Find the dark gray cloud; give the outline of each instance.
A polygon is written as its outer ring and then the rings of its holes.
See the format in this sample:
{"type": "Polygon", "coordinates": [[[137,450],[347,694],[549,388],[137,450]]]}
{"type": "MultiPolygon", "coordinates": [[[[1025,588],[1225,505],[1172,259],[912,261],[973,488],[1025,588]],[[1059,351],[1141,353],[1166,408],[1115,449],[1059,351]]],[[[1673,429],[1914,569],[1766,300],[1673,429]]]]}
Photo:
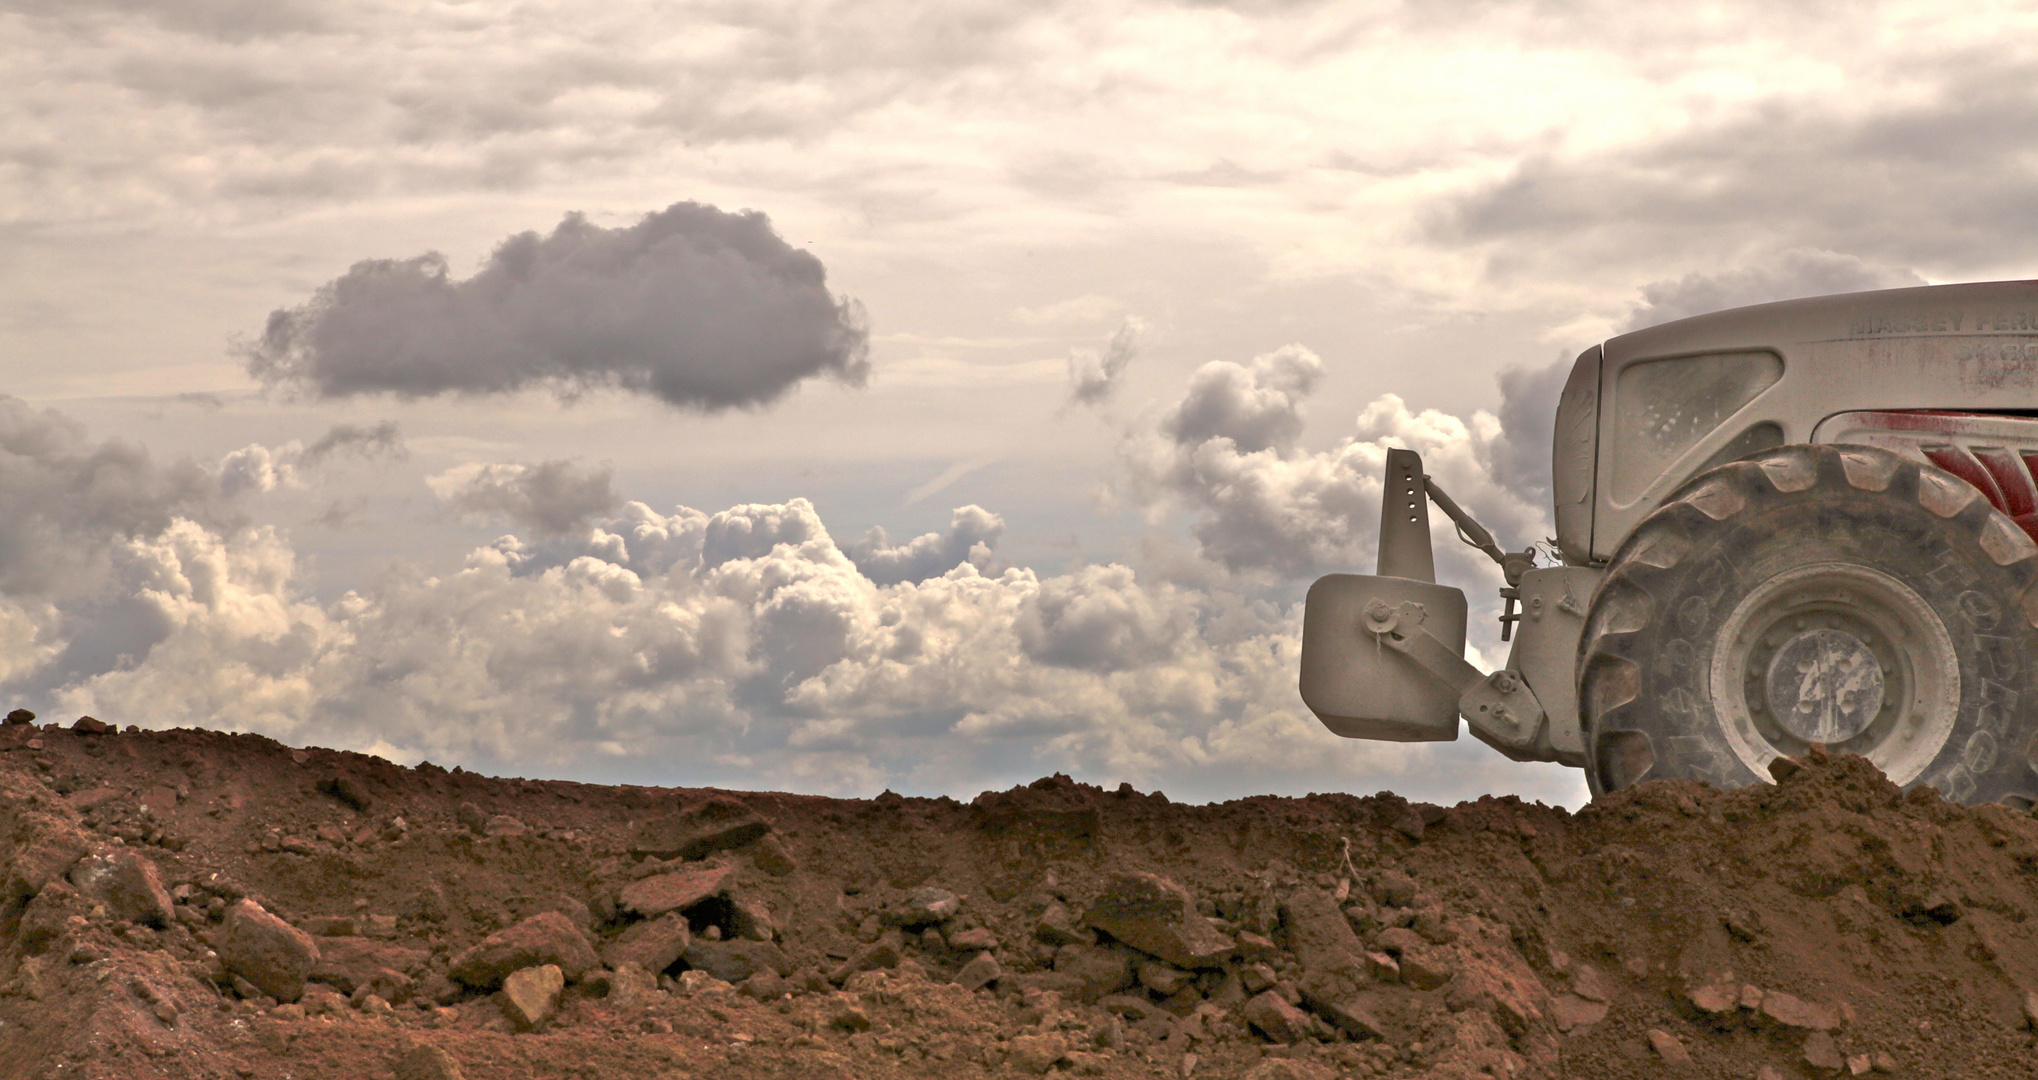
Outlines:
{"type": "Polygon", "coordinates": [[[1791,250],[1756,265],[1712,273],[1695,272],[1674,280],[1654,282],[1642,287],[1644,299],[1622,328],[1623,332],[1695,315],[1742,306],[1812,296],[1928,284],[1912,270],[1879,265],[1853,256],[1818,250],[1791,250]]]}
{"type": "Polygon", "coordinates": [[[954,509],[948,530],[928,533],[894,546],[883,527],[874,527],[862,540],[849,544],[843,549],[865,577],[880,585],[921,581],[944,574],[965,562],[985,571],[991,567],[994,550],[1006,527],[1002,517],[973,504],[954,509]]]}
{"type": "Polygon", "coordinates": [[[304,467],[313,467],[335,454],[344,453],[367,457],[384,457],[394,460],[403,460],[409,453],[395,421],[383,421],[371,426],[343,423],[332,426],[325,435],[304,448],[297,461],[304,467]]]}
{"type": "Polygon", "coordinates": [[[565,397],[606,387],[647,394],[673,405],[708,410],[768,404],[805,379],[824,374],[857,386],[868,376],[868,334],[859,304],[830,294],[821,261],[781,240],[761,212],[730,213],[691,202],[676,204],[629,227],[606,229],[572,213],[548,237],[526,232],[504,241],[472,278],[452,280],[443,255],[360,262],[301,306],[273,311],[260,338],[243,346],[250,374],[268,384],[330,398],[384,392],[413,399],[449,393],[484,395],[544,386],[565,397]]]}
{"type": "Polygon", "coordinates": [[[607,467],[584,468],[569,460],[554,460],[531,464],[484,464],[461,466],[432,478],[429,482],[441,503],[458,514],[478,519],[506,521],[545,536],[557,536],[576,529],[597,516],[619,508],[621,500],[612,487],[612,470],[607,467]]]}
{"type": "Polygon", "coordinates": [[[1243,453],[1291,448],[1303,430],[1302,404],[1326,372],[1321,360],[1306,347],[1291,345],[1255,358],[1248,366],[1222,360],[1205,364],[1191,376],[1185,395],[1161,421],[1161,430],[1177,444],[1188,448],[1221,437],[1243,453]]]}
{"type": "Polygon", "coordinates": [[[1070,399],[1073,404],[1092,405],[1101,403],[1111,395],[1124,371],[1138,354],[1145,327],[1144,322],[1135,317],[1126,317],[1101,350],[1080,348],[1071,351],[1067,361],[1070,386],[1070,399]]]}
{"type": "Polygon", "coordinates": [[[1598,275],[1675,256],[1687,266],[1745,265],[1750,250],[1844,252],[1877,267],[1959,268],[2026,265],[2038,255],[2038,186],[2032,183],[2026,149],[2038,135],[2038,100],[2029,93],[2038,65],[1966,52],[1918,59],[1904,73],[1927,90],[1879,108],[1850,96],[1772,102],[1651,140],[1596,154],[1533,156],[1503,180],[1444,207],[1429,221],[1430,238],[1452,244],[1497,242],[1492,271],[1497,278],[1598,275]]]}
{"type": "Polygon", "coordinates": [[[205,469],[187,460],[158,467],[143,447],[115,440],[92,442],[82,425],[53,411],[38,410],[17,398],[0,396],[0,596],[47,599],[91,593],[103,585],[113,547],[123,541],[158,536],[179,516],[209,519],[214,481],[205,469]]]}
{"type": "MultiPolygon", "coordinates": [[[[1498,413],[1502,434],[1487,449],[1489,468],[1495,481],[1534,505],[1546,505],[1550,495],[1555,410],[1565,382],[1575,361],[1573,357],[1564,357],[1542,368],[1522,366],[1505,369],[1497,376],[1502,397],[1498,413]]],[[[1540,538],[1523,537],[1522,542],[1540,538]]]]}

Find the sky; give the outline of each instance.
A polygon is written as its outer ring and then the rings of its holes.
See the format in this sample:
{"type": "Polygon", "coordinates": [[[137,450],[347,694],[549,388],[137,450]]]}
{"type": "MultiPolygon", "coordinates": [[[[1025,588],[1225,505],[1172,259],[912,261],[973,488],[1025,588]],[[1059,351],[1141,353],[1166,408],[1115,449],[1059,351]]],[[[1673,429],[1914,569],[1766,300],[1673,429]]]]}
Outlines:
{"type": "MultiPolygon", "coordinates": [[[[1296,695],[1301,595],[1318,574],[1371,571],[1384,450],[1405,445],[1512,549],[1549,536],[1548,442],[1556,389],[1576,352],[1619,331],[1742,303],[1867,288],[2027,276],[2038,234],[2038,11],[2019,4],[1724,2],[1678,8],[1525,0],[1008,3],[252,0],[0,0],[0,691],[48,718],[221,728],[498,774],[829,793],[969,796],[1054,772],[1202,801],[1255,794],[1385,790],[1445,802],[1496,792],[1576,806],[1587,796],[1575,769],[1510,763],[1473,741],[1404,745],[1335,739],[1296,695]]],[[[1473,596],[1472,653],[1498,661],[1496,571],[1471,550],[1440,545],[1439,574],[1473,596]]]]}

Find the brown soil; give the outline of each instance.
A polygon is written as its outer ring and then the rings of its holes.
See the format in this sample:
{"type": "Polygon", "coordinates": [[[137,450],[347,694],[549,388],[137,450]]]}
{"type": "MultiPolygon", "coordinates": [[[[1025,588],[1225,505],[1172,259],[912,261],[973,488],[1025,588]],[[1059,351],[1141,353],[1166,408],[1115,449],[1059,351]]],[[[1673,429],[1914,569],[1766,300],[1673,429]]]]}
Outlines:
{"type": "Polygon", "coordinates": [[[1573,814],[1505,797],[1440,808],[1338,794],[1193,806],[1051,778],[970,802],[885,796],[867,802],[771,793],[727,793],[763,819],[670,858],[631,854],[647,835],[684,835],[714,792],[502,779],[204,731],[84,733],[18,724],[0,728],[0,1075],[28,1077],[935,1077],[1020,1075],[1331,1077],[1795,1077],[1874,1071],[1912,1077],[2029,1076],[2037,1059],[2025,988],[2038,988],[2038,820],[2003,806],[1954,807],[1928,791],[1902,794],[1859,758],[1814,758],[1779,784],[1723,793],[1687,783],[1646,784],[1573,814]],[[711,896],[682,909],[694,941],[774,938],[790,975],[760,974],[734,988],[676,961],[649,990],[595,967],[567,983],[558,1012],[525,1031],[511,1020],[506,995],[449,980],[463,950],[543,912],[559,912],[600,951],[638,920],[618,901],[626,885],[719,864],[728,870],[711,896]],[[245,897],[317,937],[331,956],[363,948],[413,960],[346,999],[316,980],[297,1003],[279,1003],[221,964],[222,913],[245,897]],[[1170,965],[1082,923],[1122,899],[1128,870],[1178,882],[1200,909],[1191,938],[1216,930],[1228,955],[1170,965]],[[149,927],[130,894],[90,895],[92,855],[125,851],[152,862],[175,907],[164,928],[149,927]],[[972,993],[950,980],[986,950],[1000,977],[972,993]]]}

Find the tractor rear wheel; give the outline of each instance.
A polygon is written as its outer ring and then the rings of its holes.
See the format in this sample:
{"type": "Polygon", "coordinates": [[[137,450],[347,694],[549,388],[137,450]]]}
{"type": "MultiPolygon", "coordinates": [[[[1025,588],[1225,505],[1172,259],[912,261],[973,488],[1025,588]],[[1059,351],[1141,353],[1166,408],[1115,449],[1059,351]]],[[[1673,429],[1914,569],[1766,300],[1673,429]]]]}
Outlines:
{"type": "Polygon", "coordinates": [[[1944,471],[1872,447],[1793,444],[1722,466],[1694,478],[1640,524],[1617,552],[1589,608],[1581,644],[1580,705],[1587,743],[1589,785],[1595,795],[1654,778],[1692,778],[1731,788],[1767,779],[1768,762],[1818,745],[1867,757],[1899,785],[1929,784],[1957,802],[2005,801],[2029,807],[2038,793],[2029,714],[2038,700],[2038,545],[1972,487],[1944,471]]]}

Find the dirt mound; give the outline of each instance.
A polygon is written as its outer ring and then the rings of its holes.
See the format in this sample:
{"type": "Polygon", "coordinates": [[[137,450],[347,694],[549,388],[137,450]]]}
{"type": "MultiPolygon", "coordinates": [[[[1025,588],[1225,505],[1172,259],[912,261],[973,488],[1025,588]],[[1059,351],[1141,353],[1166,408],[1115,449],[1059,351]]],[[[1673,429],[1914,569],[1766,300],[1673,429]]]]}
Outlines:
{"type": "Polygon", "coordinates": [[[2031,920],[2038,821],[2006,806],[1955,807],[1927,790],[1903,794],[1858,758],[1782,762],[1780,784],[1724,793],[1687,783],[1646,783],[1574,814],[1505,798],[1443,808],[1338,794],[1186,806],[1123,786],[1113,792],[1054,777],[965,803],[884,795],[869,801],[501,779],[204,731],[75,730],[13,722],[0,739],[0,1075],[32,1077],[854,1077],[1012,1075],[1331,1077],[2028,1076],[2038,933],[2031,920]]]}

